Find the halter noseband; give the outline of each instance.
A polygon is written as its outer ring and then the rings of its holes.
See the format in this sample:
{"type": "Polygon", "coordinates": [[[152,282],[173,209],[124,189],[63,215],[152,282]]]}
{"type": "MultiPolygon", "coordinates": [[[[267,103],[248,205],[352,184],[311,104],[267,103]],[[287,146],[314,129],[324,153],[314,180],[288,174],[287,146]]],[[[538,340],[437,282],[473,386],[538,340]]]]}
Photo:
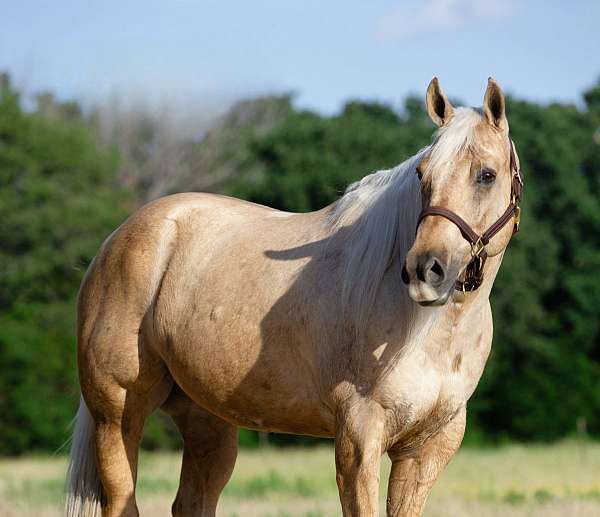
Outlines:
{"type": "Polygon", "coordinates": [[[487,252],[485,248],[491,238],[495,235],[514,217],[513,234],[518,232],[520,221],[520,203],[523,190],[523,181],[517,162],[513,143],[509,135],[510,151],[511,191],[510,203],[504,212],[483,234],[479,235],[472,229],[468,223],[453,211],[439,206],[431,206],[424,209],[418,218],[417,229],[424,218],[431,216],[440,216],[446,218],[458,227],[463,237],[470,243],[472,259],[465,268],[465,277],[463,281],[457,280],[455,289],[464,292],[471,292],[477,290],[483,282],[483,270],[487,257],[487,252]]]}

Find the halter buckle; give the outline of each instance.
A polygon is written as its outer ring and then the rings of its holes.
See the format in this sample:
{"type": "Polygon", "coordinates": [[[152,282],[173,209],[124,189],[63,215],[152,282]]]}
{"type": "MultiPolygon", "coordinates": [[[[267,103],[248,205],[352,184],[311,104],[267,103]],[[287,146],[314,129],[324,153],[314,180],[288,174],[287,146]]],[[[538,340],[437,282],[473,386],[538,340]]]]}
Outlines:
{"type": "Polygon", "coordinates": [[[518,206],[515,207],[514,223],[513,232],[516,233],[519,231],[521,215],[521,208],[518,206]]]}
{"type": "Polygon", "coordinates": [[[481,254],[485,247],[485,246],[482,241],[481,237],[474,243],[470,243],[471,247],[471,254],[473,258],[477,258],[481,254]]]}

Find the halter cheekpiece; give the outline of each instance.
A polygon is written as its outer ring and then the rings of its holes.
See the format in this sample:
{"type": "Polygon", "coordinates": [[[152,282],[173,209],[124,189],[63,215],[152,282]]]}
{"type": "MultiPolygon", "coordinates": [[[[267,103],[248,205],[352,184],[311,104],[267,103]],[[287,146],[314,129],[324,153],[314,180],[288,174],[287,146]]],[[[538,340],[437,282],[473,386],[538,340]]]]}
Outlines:
{"type": "Polygon", "coordinates": [[[458,227],[463,237],[470,243],[472,259],[465,268],[464,280],[456,280],[455,289],[466,293],[477,290],[483,282],[483,270],[487,257],[487,252],[485,247],[493,236],[497,234],[502,228],[514,218],[513,225],[513,236],[519,229],[521,210],[519,204],[521,200],[523,191],[523,182],[520,170],[517,164],[514,145],[509,135],[510,151],[511,193],[510,202],[503,214],[485,231],[479,236],[466,221],[453,211],[439,206],[429,206],[420,213],[417,224],[417,229],[424,218],[431,216],[440,216],[446,218],[458,227]]]}

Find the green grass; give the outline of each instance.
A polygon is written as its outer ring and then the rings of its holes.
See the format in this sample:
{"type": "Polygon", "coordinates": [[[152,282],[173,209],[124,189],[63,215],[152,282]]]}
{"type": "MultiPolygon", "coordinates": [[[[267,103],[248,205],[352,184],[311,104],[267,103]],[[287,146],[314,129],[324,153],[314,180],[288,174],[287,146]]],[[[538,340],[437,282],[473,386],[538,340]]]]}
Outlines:
{"type": "MultiPolygon", "coordinates": [[[[552,445],[509,445],[497,448],[462,449],[439,479],[432,493],[425,515],[429,517],[448,516],[542,516],[546,517],[571,516],[583,517],[600,515],[600,444],[565,442],[552,445]]],[[[224,516],[323,517],[340,514],[335,478],[333,451],[330,446],[312,448],[241,451],[234,474],[221,499],[219,514],[224,516]]],[[[0,460],[0,516],[51,517],[60,515],[65,458],[30,458],[0,460]]],[[[138,502],[143,516],[167,515],[178,485],[180,455],[172,453],[141,454],[138,487],[138,502]]],[[[390,463],[386,460],[382,469],[381,499],[384,500],[390,463]]]]}

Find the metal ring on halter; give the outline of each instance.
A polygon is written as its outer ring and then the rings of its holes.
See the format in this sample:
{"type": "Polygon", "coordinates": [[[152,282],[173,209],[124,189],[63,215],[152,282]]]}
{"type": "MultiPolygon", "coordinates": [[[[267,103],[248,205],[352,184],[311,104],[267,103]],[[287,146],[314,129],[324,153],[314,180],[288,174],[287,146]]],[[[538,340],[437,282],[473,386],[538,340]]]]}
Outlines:
{"type": "Polygon", "coordinates": [[[470,243],[471,249],[471,254],[473,258],[477,258],[485,248],[485,244],[484,246],[481,236],[475,243],[470,243]]]}

